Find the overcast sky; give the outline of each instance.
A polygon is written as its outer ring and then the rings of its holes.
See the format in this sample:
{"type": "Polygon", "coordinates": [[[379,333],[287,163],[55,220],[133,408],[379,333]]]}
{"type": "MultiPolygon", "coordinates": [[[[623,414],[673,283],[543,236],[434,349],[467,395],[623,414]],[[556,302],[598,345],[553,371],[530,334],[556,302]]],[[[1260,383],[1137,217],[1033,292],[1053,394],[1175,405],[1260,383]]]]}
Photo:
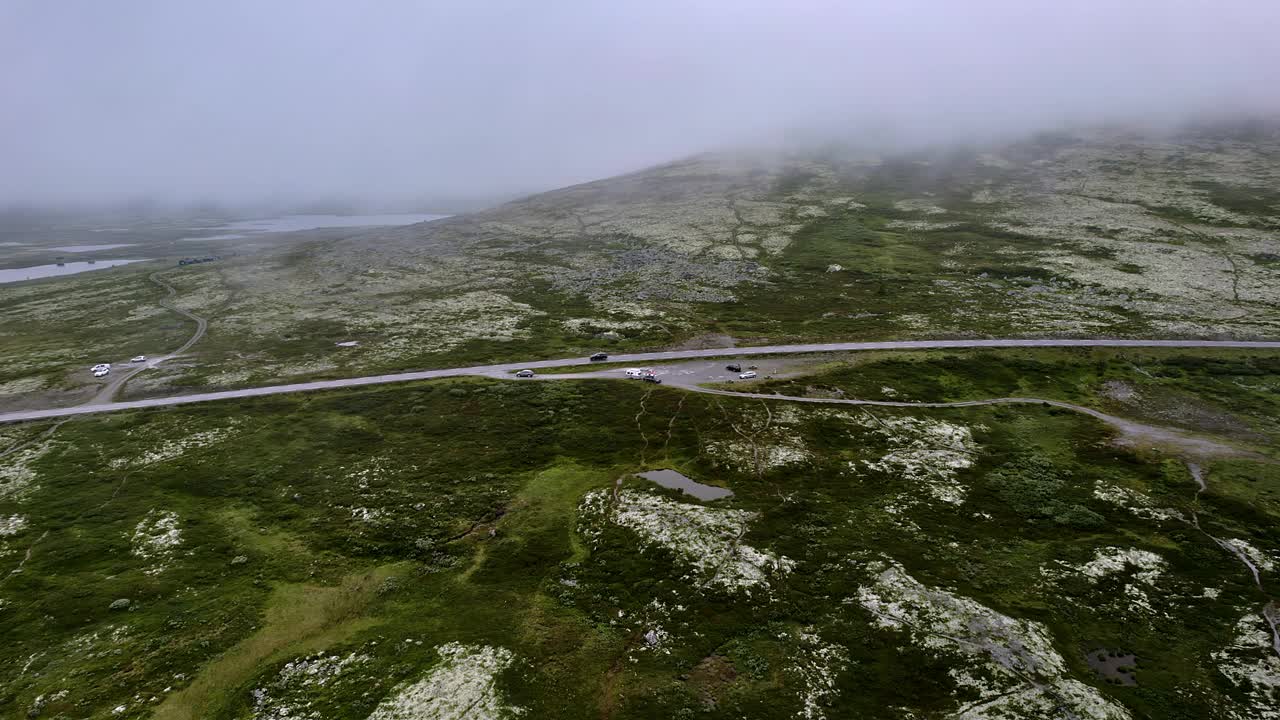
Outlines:
{"type": "Polygon", "coordinates": [[[1162,122],[1202,109],[1280,108],[1280,0],[884,0],[880,2],[797,0],[418,0],[0,0],[0,203],[63,204],[137,199],[240,202],[346,197],[387,201],[542,189],[630,170],[708,148],[771,139],[792,128],[843,130],[868,121],[938,139],[981,130],[1013,131],[1113,117],[1143,116],[1162,122]]]}

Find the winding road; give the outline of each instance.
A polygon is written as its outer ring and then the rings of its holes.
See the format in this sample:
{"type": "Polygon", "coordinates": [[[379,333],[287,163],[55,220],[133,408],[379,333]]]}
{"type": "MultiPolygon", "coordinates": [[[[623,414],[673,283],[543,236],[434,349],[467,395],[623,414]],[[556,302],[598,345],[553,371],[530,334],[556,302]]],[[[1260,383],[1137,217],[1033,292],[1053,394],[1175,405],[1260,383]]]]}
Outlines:
{"type": "Polygon", "coordinates": [[[158,301],[159,306],[196,322],[196,329],[192,336],[176,350],[168,354],[151,358],[143,364],[129,366],[127,370],[115,375],[85,406],[98,406],[111,403],[122,386],[129,380],[142,371],[179,356],[188,350],[204,336],[207,330],[208,320],[176,306],[172,301],[178,293],[174,287],[161,279],[161,272],[149,274],[149,279],[166,290],[166,297],[158,301]]]}
{"type": "MultiPolygon", "coordinates": [[[[635,364],[688,359],[835,352],[952,349],[1071,347],[1227,349],[1280,350],[1280,341],[1137,340],[1123,339],[981,339],[856,342],[762,346],[637,353],[611,356],[609,361],[635,364]]],[[[39,420],[87,414],[313,391],[368,386],[461,376],[479,376],[511,378],[511,373],[521,369],[539,369],[592,365],[586,357],[545,360],[409,372],[289,384],[118,402],[108,400],[72,407],[19,411],[0,414],[0,423],[39,420]]],[[[1003,398],[992,400],[941,404],[899,403],[908,406],[919,407],[988,404],[995,402],[1022,403],[1049,403],[1079,409],[1068,404],[1029,398],[1003,398]]],[[[832,402],[824,400],[710,390],[685,386],[700,391],[766,399],[832,402]]],[[[178,310],[198,321],[198,334],[175,353],[155,360],[149,366],[182,352],[199,339],[204,327],[203,320],[178,310]]],[[[845,400],[845,404],[897,405],[889,401],[845,400]]],[[[1086,408],[1089,414],[1102,415],[1086,408]]]]}

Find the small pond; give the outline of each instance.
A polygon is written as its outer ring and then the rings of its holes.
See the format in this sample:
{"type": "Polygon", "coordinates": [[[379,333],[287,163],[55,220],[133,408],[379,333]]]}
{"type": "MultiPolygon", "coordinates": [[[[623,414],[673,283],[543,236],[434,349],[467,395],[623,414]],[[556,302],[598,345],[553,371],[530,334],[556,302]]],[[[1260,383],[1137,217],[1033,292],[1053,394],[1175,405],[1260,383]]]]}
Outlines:
{"type": "Polygon", "coordinates": [[[698,483],[676,471],[668,469],[660,469],[637,474],[638,476],[649,480],[663,487],[671,489],[677,489],[700,500],[714,500],[734,495],[730,489],[698,483]]]}

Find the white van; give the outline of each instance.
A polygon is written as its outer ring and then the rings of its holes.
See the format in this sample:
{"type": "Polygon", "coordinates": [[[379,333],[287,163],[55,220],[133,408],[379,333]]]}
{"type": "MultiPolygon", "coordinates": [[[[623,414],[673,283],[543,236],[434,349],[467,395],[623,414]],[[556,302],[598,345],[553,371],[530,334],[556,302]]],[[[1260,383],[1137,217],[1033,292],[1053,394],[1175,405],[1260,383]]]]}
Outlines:
{"type": "Polygon", "coordinates": [[[630,378],[638,378],[642,377],[647,373],[645,370],[637,368],[629,368],[625,370],[626,376],[630,378]]]}

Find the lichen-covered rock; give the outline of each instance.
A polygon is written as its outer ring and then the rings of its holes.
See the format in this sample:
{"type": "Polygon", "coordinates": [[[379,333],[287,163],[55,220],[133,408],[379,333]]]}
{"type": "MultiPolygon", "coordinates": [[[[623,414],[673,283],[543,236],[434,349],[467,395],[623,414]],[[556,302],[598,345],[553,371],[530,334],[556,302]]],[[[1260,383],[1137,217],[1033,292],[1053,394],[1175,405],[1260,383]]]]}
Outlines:
{"type": "Polygon", "coordinates": [[[26,517],[21,515],[12,515],[7,517],[0,515],[0,537],[13,536],[22,532],[28,527],[28,521],[26,517]]]}
{"type": "Polygon", "coordinates": [[[1273,645],[1273,638],[1267,621],[1258,613],[1246,613],[1236,622],[1236,635],[1229,645],[1211,654],[1220,672],[1242,691],[1246,700],[1243,706],[1231,709],[1231,717],[1236,720],[1275,720],[1280,717],[1280,653],[1273,645]]]}
{"type": "Polygon", "coordinates": [[[437,648],[442,662],[422,679],[399,688],[376,708],[367,720],[497,720],[519,716],[524,709],[507,704],[496,686],[497,675],[513,663],[515,657],[508,649],[488,646],[448,643],[437,648]]]}
{"type": "Polygon", "coordinates": [[[743,510],[711,508],[691,503],[676,502],[647,492],[623,490],[613,499],[607,490],[598,490],[587,494],[580,506],[580,518],[584,524],[583,533],[590,541],[599,535],[598,524],[608,522],[630,529],[645,543],[666,548],[690,565],[695,581],[702,585],[718,587],[733,592],[751,593],[753,589],[767,589],[771,579],[789,573],[795,566],[794,560],[746,545],[742,540],[755,513],[743,510]]]}
{"type": "Polygon", "coordinates": [[[1129,713],[1093,688],[1069,677],[1065,660],[1055,648],[1048,628],[1037,622],[1009,617],[966,597],[921,584],[894,561],[873,563],[874,581],[859,588],[855,601],[872,614],[880,627],[905,633],[914,644],[933,652],[953,656],[956,662],[950,673],[957,685],[979,697],[951,717],[974,719],[985,718],[1056,718],[1080,720],[1129,720],[1129,713]]]}
{"type": "Polygon", "coordinates": [[[963,504],[969,489],[958,480],[958,472],[971,467],[979,446],[973,441],[972,430],[965,426],[932,418],[896,417],[875,417],[865,415],[856,420],[857,424],[882,437],[892,449],[877,460],[862,461],[861,468],[900,476],[918,484],[920,488],[938,501],[954,505],[963,504]]]}
{"type": "Polygon", "coordinates": [[[179,517],[175,512],[152,509],[146,515],[135,527],[130,539],[133,555],[152,563],[145,573],[152,575],[158,574],[164,570],[182,542],[182,533],[179,527],[179,517]]]}

